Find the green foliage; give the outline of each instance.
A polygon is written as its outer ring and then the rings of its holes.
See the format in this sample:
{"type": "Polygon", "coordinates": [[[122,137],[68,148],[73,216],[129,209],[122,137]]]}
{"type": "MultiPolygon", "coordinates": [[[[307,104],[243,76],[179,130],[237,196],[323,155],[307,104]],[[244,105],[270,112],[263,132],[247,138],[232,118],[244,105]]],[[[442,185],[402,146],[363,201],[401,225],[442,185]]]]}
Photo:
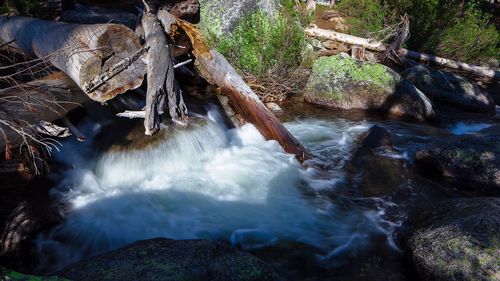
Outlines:
{"type": "Polygon", "coordinates": [[[435,47],[435,52],[456,60],[461,60],[473,63],[487,62],[490,58],[500,59],[500,34],[493,24],[489,24],[489,18],[476,11],[473,10],[466,13],[464,17],[459,19],[455,24],[434,36],[439,36],[436,40],[436,45],[430,47],[435,47]]]}
{"type": "Polygon", "coordinates": [[[343,14],[348,16],[347,22],[351,27],[351,32],[353,35],[364,36],[371,32],[375,32],[381,30],[384,26],[384,13],[382,7],[382,5],[379,0],[345,0],[340,2],[338,8],[343,14]]]}
{"type": "Polygon", "coordinates": [[[410,19],[410,37],[406,46],[411,49],[471,63],[477,63],[484,62],[492,58],[499,59],[500,34],[496,27],[490,22],[491,17],[482,11],[481,0],[470,0],[461,11],[460,0],[343,0],[339,6],[340,11],[349,17],[348,22],[352,27],[351,34],[364,36],[399,21],[399,17],[407,13],[410,19]]]}
{"type": "Polygon", "coordinates": [[[274,18],[270,18],[262,12],[257,12],[241,21],[231,34],[220,39],[216,42],[217,48],[224,56],[242,72],[253,74],[258,77],[262,77],[269,69],[284,69],[300,65],[301,59],[301,53],[305,41],[302,28],[291,14],[284,10],[274,18]]]}
{"type": "Polygon", "coordinates": [[[32,16],[37,16],[37,12],[39,11],[41,7],[40,6],[39,1],[33,0],[8,0],[1,6],[0,11],[0,13],[4,13],[17,15],[32,16]]]}
{"type": "Polygon", "coordinates": [[[52,19],[58,16],[57,10],[52,2],[42,2],[35,0],[7,0],[0,5],[0,15],[17,15],[33,17],[48,19],[52,19]]]}

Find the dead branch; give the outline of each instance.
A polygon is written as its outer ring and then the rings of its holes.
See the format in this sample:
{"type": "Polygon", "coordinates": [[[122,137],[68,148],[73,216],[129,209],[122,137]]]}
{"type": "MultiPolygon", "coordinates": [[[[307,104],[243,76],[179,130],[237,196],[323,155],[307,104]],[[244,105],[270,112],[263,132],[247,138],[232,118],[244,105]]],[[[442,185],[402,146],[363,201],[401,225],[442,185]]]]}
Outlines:
{"type": "MultiPolygon", "coordinates": [[[[484,67],[472,65],[465,63],[444,58],[433,55],[413,51],[403,48],[397,49],[397,54],[401,57],[413,59],[422,62],[430,63],[449,68],[464,71],[478,76],[485,77],[495,80],[500,79],[500,71],[484,67]]],[[[382,42],[359,37],[328,30],[321,29],[314,25],[313,25],[305,29],[305,33],[310,36],[332,40],[354,45],[359,45],[364,47],[369,50],[380,52],[385,52],[389,49],[388,45],[382,42]]]]}

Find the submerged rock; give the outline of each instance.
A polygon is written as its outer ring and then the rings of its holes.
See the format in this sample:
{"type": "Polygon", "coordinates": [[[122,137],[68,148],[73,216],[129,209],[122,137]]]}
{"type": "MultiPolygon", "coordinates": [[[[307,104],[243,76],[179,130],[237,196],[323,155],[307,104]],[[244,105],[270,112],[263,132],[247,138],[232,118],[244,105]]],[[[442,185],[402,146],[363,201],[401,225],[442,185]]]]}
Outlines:
{"type": "Polygon", "coordinates": [[[354,153],[350,162],[346,165],[347,177],[354,187],[355,185],[364,196],[378,196],[390,194],[399,188],[404,179],[404,175],[407,171],[404,169],[403,160],[382,156],[378,152],[392,151],[392,140],[391,133],[384,128],[374,125],[367,133],[360,137],[359,146],[354,153]]]}
{"type": "Polygon", "coordinates": [[[338,56],[324,57],[320,58],[314,63],[312,72],[307,85],[306,101],[315,104],[331,108],[373,110],[391,113],[423,121],[435,119],[436,115],[432,104],[427,97],[392,69],[380,64],[358,61],[348,57],[337,55],[338,56]]]}
{"type": "Polygon", "coordinates": [[[475,83],[465,78],[458,75],[442,71],[432,69],[422,65],[420,65],[409,69],[402,73],[403,77],[411,82],[437,105],[448,106],[465,111],[493,115],[495,114],[495,103],[489,94],[483,90],[475,83]]]}
{"type": "Polygon", "coordinates": [[[472,198],[449,200],[442,202],[422,224],[417,227],[406,242],[410,258],[422,280],[458,281],[467,280],[500,280],[500,198],[472,198]]]}
{"type": "Polygon", "coordinates": [[[500,126],[494,126],[483,130],[475,134],[451,137],[447,139],[436,141],[424,147],[416,152],[415,159],[418,168],[425,173],[437,175],[452,181],[459,189],[470,191],[481,194],[487,194],[500,195],[500,126]]]}
{"type": "Polygon", "coordinates": [[[69,266],[56,274],[59,276],[63,276],[75,281],[80,280],[170,280],[174,281],[185,280],[276,280],[275,273],[260,260],[249,253],[237,250],[226,244],[221,242],[201,240],[173,240],[161,238],[139,241],[111,252],[96,256],[69,266]]]}

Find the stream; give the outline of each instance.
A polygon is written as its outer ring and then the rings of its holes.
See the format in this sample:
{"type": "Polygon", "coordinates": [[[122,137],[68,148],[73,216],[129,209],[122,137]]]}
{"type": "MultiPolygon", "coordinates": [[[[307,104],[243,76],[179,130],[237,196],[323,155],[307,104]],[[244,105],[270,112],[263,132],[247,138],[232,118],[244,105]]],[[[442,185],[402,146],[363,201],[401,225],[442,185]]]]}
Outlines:
{"type": "MultiPolygon", "coordinates": [[[[160,134],[144,145],[142,122],[135,120],[120,120],[122,126],[114,129],[86,118],[78,126],[87,137],[86,143],[68,139],[54,155],[56,166],[50,177],[55,183],[50,195],[64,202],[65,222],[37,236],[36,247],[40,261],[37,272],[49,273],[89,256],[112,250],[138,240],[160,237],[176,239],[208,239],[226,241],[242,249],[258,253],[262,249],[286,243],[290,245],[304,245],[314,250],[313,261],[345,275],[369,263],[363,258],[381,254],[385,259],[400,259],[402,251],[399,239],[406,228],[409,217],[435,200],[456,195],[453,190],[421,177],[412,168],[412,152],[420,146],[444,136],[469,133],[484,128],[489,124],[453,124],[440,128],[353,113],[333,113],[301,104],[285,107],[284,124],[316,157],[310,160],[304,168],[291,155],[284,153],[276,141],[266,141],[252,124],[238,129],[227,129],[221,119],[221,114],[214,106],[208,106],[203,116],[192,117],[189,128],[163,128],[160,134]],[[378,160],[383,159],[379,168],[353,172],[346,168],[357,146],[358,139],[374,125],[384,127],[392,133],[394,148],[375,153],[378,160]]],[[[378,266],[370,267],[374,271],[381,271],[378,266]]]]}

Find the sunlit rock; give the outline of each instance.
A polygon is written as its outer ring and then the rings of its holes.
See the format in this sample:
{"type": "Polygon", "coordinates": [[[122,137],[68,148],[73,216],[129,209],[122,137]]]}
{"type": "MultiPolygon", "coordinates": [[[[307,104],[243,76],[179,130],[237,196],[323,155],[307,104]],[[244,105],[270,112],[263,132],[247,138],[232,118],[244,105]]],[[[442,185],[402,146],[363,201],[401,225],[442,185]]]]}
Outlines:
{"type": "Polygon", "coordinates": [[[475,83],[461,76],[447,72],[435,70],[425,66],[420,65],[409,69],[402,73],[403,77],[411,82],[438,106],[449,106],[461,111],[481,113],[490,115],[494,115],[495,111],[495,103],[489,94],[483,90],[475,83]]]}
{"type": "Polygon", "coordinates": [[[435,208],[431,214],[421,223],[406,242],[411,260],[422,280],[458,281],[467,280],[498,280],[500,273],[500,215],[500,198],[489,198],[457,199],[442,202],[439,208],[435,208]]]}
{"type": "Polygon", "coordinates": [[[312,72],[307,85],[305,99],[308,102],[330,108],[351,110],[352,109],[372,110],[390,113],[423,121],[435,119],[436,113],[430,100],[407,81],[394,71],[384,65],[359,61],[343,56],[324,57],[320,58],[314,63],[312,72]]]}

